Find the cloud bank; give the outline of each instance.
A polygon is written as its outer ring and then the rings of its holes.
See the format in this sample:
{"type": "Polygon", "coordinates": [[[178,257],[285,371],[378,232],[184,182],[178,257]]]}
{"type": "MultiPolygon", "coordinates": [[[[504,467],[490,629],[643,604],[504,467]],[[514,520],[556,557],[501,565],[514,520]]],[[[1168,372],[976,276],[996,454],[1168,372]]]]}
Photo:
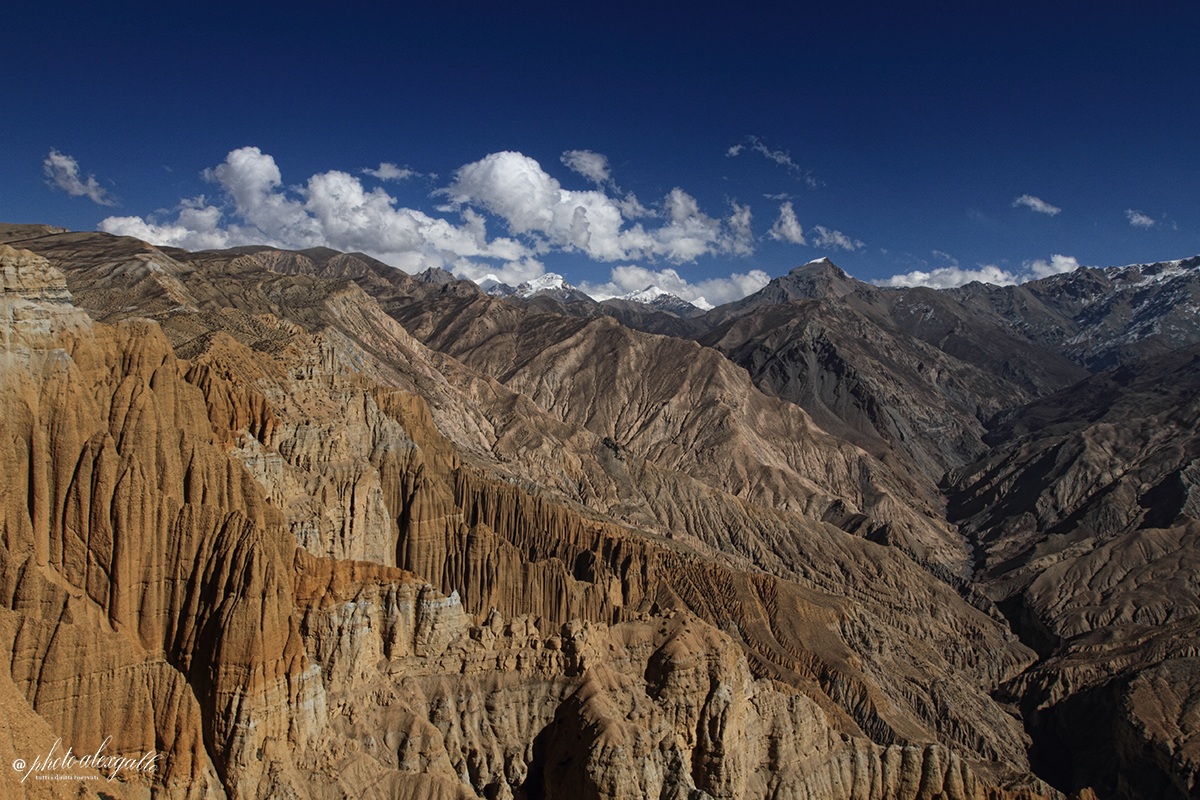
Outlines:
{"type": "MultiPolygon", "coordinates": [[[[457,169],[451,185],[442,191],[456,208],[480,208],[501,220],[512,234],[521,238],[536,254],[553,251],[578,252],[600,261],[664,259],[680,265],[706,255],[743,255],[753,251],[753,240],[749,233],[749,208],[733,204],[728,219],[719,219],[701,211],[695,198],[677,186],[667,194],[656,217],[663,221],[654,228],[628,221],[640,208],[635,199],[613,197],[600,190],[577,191],[564,189],[536,160],[517,152],[494,153],[457,169]]],[[[596,176],[607,173],[594,158],[567,159],[596,176]]]]}
{"type": "Polygon", "coordinates": [[[220,199],[214,203],[204,196],[182,200],[173,220],[162,222],[140,217],[108,217],[99,226],[109,233],[137,236],[153,243],[193,249],[232,247],[247,244],[263,244],[292,249],[326,246],[345,251],[362,251],[410,272],[433,266],[452,268],[475,258],[517,262],[530,256],[526,248],[511,238],[487,239],[483,218],[467,212],[459,224],[395,205],[395,200],[381,188],[368,191],[357,177],[339,170],[312,175],[305,185],[290,190],[283,185],[281,173],[273,157],[252,146],[231,151],[224,162],[203,175],[220,189],[220,199]]]}
{"type": "Polygon", "coordinates": [[[708,305],[718,305],[739,299],[764,287],[771,279],[763,270],[752,270],[745,274],[735,273],[726,278],[716,278],[690,283],[674,269],[653,270],[633,265],[617,266],[612,270],[610,282],[600,284],[584,282],[578,288],[598,300],[625,295],[655,286],[701,307],[708,305]]]}
{"type": "Polygon", "coordinates": [[[1074,257],[1055,254],[1048,260],[1036,260],[1026,263],[1020,271],[1015,272],[993,265],[980,265],[974,269],[964,269],[956,265],[937,268],[927,271],[916,270],[878,281],[876,285],[901,288],[924,287],[936,289],[954,288],[976,281],[1000,286],[1013,285],[1072,271],[1081,267],[1074,257]]]}
{"type": "MultiPolygon", "coordinates": [[[[231,150],[222,163],[202,173],[216,192],[182,200],[172,212],[146,216],[110,216],[100,223],[101,230],[192,250],[263,244],[289,249],[325,246],[344,251],[360,251],[411,273],[438,266],[475,281],[489,274],[514,285],[545,273],[540,258],[548,253],[578,253],[601,262],[635,261],[689,263],[708,255],[748,256],[755,248],[750,206],[731,202],[724,217],[713,216],[702,210],[694,197],[676,186],[654,208],[646,208],[631,195],[622,195],[612,182],[607,157],[590,151],[566,151],[563,163],[601,186],[584,192],[564,189],[536,160],[517,152],[492,153],[455,171],[449,184],[434,194],[449,202],[439,208],[443,218],[401,206],[382,186],[368,189],[356,175],[336,170],[314,174],[302,185],[287,186],[275,159],[255,146],[231,150]],[[489,222],[506,229],[499,236],[489,233],[489,222]]],[[[757,289],[768,279],[759,271],[689,285],[676,271],[626,265],[613,270],[612,286],[620,288],[639,275],[670,284],[689,300],[707,293],[723,301],[757,289]]],[[[403,180],[417,173],[388,162],[358,172],[384,182],[403,180]]],[[[86,191],[73,160],[52,151],[51,155],[68,159],[75,170],[55,167],[56,173],[71,176],[86,191]]],[[[107,198],[89,178],[97,203],[107,198]]]]}

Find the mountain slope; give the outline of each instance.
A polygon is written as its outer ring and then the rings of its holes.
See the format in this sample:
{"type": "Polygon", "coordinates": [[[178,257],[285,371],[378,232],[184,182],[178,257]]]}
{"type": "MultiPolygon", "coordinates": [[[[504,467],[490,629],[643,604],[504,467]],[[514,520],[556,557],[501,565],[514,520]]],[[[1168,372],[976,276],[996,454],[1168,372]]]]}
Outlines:
{"type": "Polygon", "coordinates": [[[563,421],[577,425],[665,469],[678,471],[752,501],[828,520],[882,540],[901,542],[925,559],[958,573],[964,556],[955,537],[937,523],[941,500],[932,484],[916,480],[894,460],[882,460],[820,431],[802,409],[761,394],[740,371],[714,351],[682,340],[633,331],[603,317],[584,318],[547,314],[497,300],[441,295],[414,298],[408,305],[395,304],[390,312],[422,341],[505,383],[563,421]]]}
{"type": "Polygon", "coordinates": [[[1085,268],[1012,287],[995,287],[977,283],[953,291],[967,306],[978,312],[1000,315],[1015,331],[1095,372],[1144,357],[1162,354],[1200,341],[1200,256],[1176,261],[1098,269],[1085,268]]]}
{"type": "MultiPolygon", "coordinates": [[[[155,791],[177,797],[772,796],[982,798],[1061,796],[1037,778],[1086,797],[1190,797],[1196,787],[1200,642],[1197,479],[1200,353],[1188,344],[1191,262],[1076,273],[1012,289],[886,290],[856,282],[827,262],[800,267],[749,299],[678,323],[701,341],[638,331],[583,300],[493,298],[443,272],[410,277],[364,255],[254,247],[196,253],[38,226],[0,226],[3,283],[0,460],[6,478],[0,544],[0,752],[121,731],[114,747],[165,752],[155,791]],[[1120,368],[1088,377],[1110,359],[1120,368]]],[[[96,794],[84,779],[45,793],[96,794]]],[[[0,792],[29,794],[6,770],[0,792]]]]}
{"type": "Polygon", "coordinates": [[[1108,371],[1008,414],[988,435],[996,450],[985,459],[952,475],[951,512],[977,548],[977,583],[1007,611],[1026,638],[1046,659],[1007,688],[1007,694],[1022,704],[1037,745],[1033,755],[1039,767],[1065,789],[1091,785],[1111,796],[1192,797],[1200,771],[1200,637],[1200,351],[1196,346],[1108,371]]]}
{"type": "Polygon", "coordinates": [[[926,290],[886,290],[858,282],[824,259],[795,269],[744,300],[721,307],[696,321],[708,327],[698,340],[717,349],[746,369],[762,390],[803,407],[827,429],[879,455],[892,453],[914,465],[928,482],[936,484],[946,471],[983,453],[983,422],[994,413],[1085,376],[1084,370],[1014,334],[1005,322],[970,313],[948,294],[926,290]]]}
{"type": "MultiPolygon", "coordinates": [[[[36,415],[7,414],[3,456],[31,480],[6,495],[4,586],[8,630],[43,631],[37,640],[11,640],[15,685],[28,710],[62,731],[87,720],[55,698],[78,696],[76,665],[110,651],[140,670],[154,659],[162,627],[171,642],[161,692],[146,702],[168,716],[151,724],[139,706],[112,709],[103,725],[135,732],[121,746],[143,746],[186,712],[193,745],[162,741],[181,771],[164,776],[163,790],[240,796],[473,795],[604,785],[630,797],[652,789],[604,744],[622,742],[653,759],[670,784],[730,797],[813,791],[825,796],[885,796],[910,779],[953,797],[999,796],[1010,779],[1032,788],[1020,726],[988,694],[1032,661],[996,618],[976,610],[905,555],[778,504],[750,502],[707,482],[702,460],[667,452],[662,434],[612,444],[570,416],[576,402],[547,402],[555,411],[413,338],[360,287],[358,279],[312,275],[335,260],[269,253],[269,261],[300,268],[275,272],[254,252],[182,254],[104,235],[47,235],[21,241],[53,257],[92,323],[57,289],[32,289],[29,309],[52,303],[100,337],[122,336],[121,357],[98,359],[84,334],[6,340],[39,355],[37,370],[5,371],[14,393],[4,408],[37,407],[36,415]],[[74,637],[105,617],[141,636],[140,643],[74,639],[72,660],[50,651],[61,607],[31,599],[36,575],[76,597],[74,637]],[[141,476],[114,494],[73,479],[79,464],[106,459],[107,436],[125,460],[107,461],[102,474],[141,476]],[[95,408],[71,392],[46,392],[64,352],[76,361],[95,408]],[[475,709],[507,707],[512,730],[489,739],[475,709]],[[122,546],[113,552],[99,535],[78,542],[79,519],[104,520],[122,546]],[[61,567],[28,560],[40,541],[74,554],[61,567]],[[52,664],[68,679],[52,694],[30,667],[52,664]],[[83,420],[104,434],[66,435],[65,420],[83,420]],[[145,507],[169,509],[146,538],[145,507]],[[112,573],[121,590],[87,588],[112,573]],[[44,461],[56,477],[45,481],[30,465],[44,461]],[[392,754],[371,748],[379,739],[394,742],[392,754]]],[[[757,413],[783,413],[713,354],[698,375],[731,394],[713,410],[750,436],[757,413]]],[[[777,445],[778,466],[757,457],[742,464],[805,478],[777,445]]],[[[607,343],[635,354],[648,343],[612,327],[607,343]]],[[[653,360],[695,346],[652,337],[653,360]]],[[[8,256],[14,275],[45,268],[33,255],[8,256]]],[[[832,444],[847,465],[868,463],[855,448],[832,444]]],[[[822,440],[797,409],[792,418],[805,440],[822,440]]],[[[567,396],[597,397],[593,387],[562,384],[567,396]]],[[[413,288],[470,303],[447,286],[413,288]]],[[[681,379],[662,388],[668,401],[690,384],[681,379]]],[[[744,481],[747,498],[769,484],[744,481]]],[[[712,476],[741,476],[719,464],[712,476]]],[[[564,340],[564,352],[588,353],[564,340]]]]}

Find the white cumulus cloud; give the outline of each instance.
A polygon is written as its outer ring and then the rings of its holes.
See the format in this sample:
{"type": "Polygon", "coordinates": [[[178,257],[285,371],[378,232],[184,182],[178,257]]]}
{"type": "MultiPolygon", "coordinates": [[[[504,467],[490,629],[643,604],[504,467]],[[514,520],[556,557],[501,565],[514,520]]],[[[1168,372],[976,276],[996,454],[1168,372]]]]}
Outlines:
{"type": "Polygon", "coordinates": [[[107,217],[100,225],[101,230],[117,235],[132,236],[155,244],[174,246],[189,250],[222,249],[243,244],[255,243],[254,238],[222,226],[223,214],[219,208],[207,204],[205,196],[201,196],[180,202],[175,221],[157,224],[136,216],[107,217]]]}
{"type": "Polygon", "coordinates": [[[748,236],[749,208],[735,205],[731,216],[726,222],[702,212],[694,197],[677,187],[664,198],[660,213],[652,214],[633,198],[614,198],[600,190],[576,191],[564,189],[536,160],[517,152],[509,151],[491,154],[456,170],[452,184],[443,191],[457,207],[477,206],[503,219],[512,234],[526,238],[537,253],[553,250],[576,251],[601,261],[662,258],[680,264],[708,254],[746,254],[753,251],[753,238],[748,236]],[[648,228],[639,222],[627,227],[627,216],[659,217],[664,223],[648,228]]]}
{"type": "Polygon", "coordinates": [[[1129,222],[1132,226],[1144,229],[1152,228],[1156,225],[1156,221],[1151,217],[1138,210],[1130,209],[1126,209],[1125,214],[1129,222]]]}
{"type": "Polygon", "coordinates": [[[475,258],[517,262],[530,257],[527,248],[509,237],[488,240],[483,217],[467,210],[460,225],[416,210],[396,207],[396,201],[381,188],[368,191],[355,176],[336,170],[311,176],[303,187],[287,189],[273,157],[252,146],[231,151],[223,163],[203,173],[205,178],[218,186],[222,196],[216,204],[200,198],[181,202],[174,219],[163,221],[138,217],[109,217],[101,222],[101,229],[114,234],[137,236],[153,243],[188,248],[263,244],[296,249],[325,245],[342,251],[361,251],[410,272],[433,266],[454,269],[475,258]]]}
{"type": "Polygon", "coordinates": [[[82,178],[80,167],[76,159],[55,149],[51,149],[43,162],[43,171],[48,183],[74,196],[86,197],[98,205],[109,206],[117,205],[116,200],[101,186],[93,175],[88,175],[86,179],[82,178]]]}
{"type": "Polygon", "coordinates": [[[772,239],[802,245],[807,244],[802,227],[795,214],[792,202],[786,201],[780,207],[779,216],[769,231],[769,235],[772,239]]]}
{"type": "Polygon", "coordinates": [[[1014,199],[1012,206],[1017,207],[1022,206],[1039,213],[1050,216],[1054,216],[1060,213],[1062,209],[1051,204],[1035,196],[1028,194],[1024,194],[1014,199]]]}

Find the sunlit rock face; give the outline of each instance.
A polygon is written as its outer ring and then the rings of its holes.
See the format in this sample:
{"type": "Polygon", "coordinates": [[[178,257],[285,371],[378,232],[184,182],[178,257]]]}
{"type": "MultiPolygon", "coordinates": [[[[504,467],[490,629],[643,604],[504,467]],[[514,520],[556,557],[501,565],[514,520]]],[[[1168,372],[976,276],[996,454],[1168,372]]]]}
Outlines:
{"type": "MultiPolygon", "coordinates": [[[[0,791],[6,796],[330,797],[1029,798],[1099,790],[1102,796],[1190,796],[1195,776],[1195,517],[1190,361],[1182,354],[1073,398],[1026,379],[1015,410],[994,397],[1012,379],[910,336],[889,365],[868,366],[888,344],[876,311],[821,335],[803,298],[781,298],[805,325],[773,339],[765,322],[722,328],[713,346],[629,329],[610,317],[559,312],[548,301],[493,298],[454,280],[416,280],[361,255],[259,248],[190,254],[114,237],[0,226],[3,285],[0,456],[4,503],[0,539],[0,753],[8,763],[49,751],[57,738],[81,752],[111,736],[110,752],[162,754],[158,770],[109,784],[83,779],[32,782],[5,768],[0,791]],[[824,411],[733,361],[779,342],[799,353],[839,340],[812,392],[824,411]],[[1057,411],[1108,394],[1119,399],[1080,422],[1057,411]],[[940,396],[958,403],[939,441],[928,408],[940,396]],[[1084,758],[1096,718],[1118,735],[1084,758]],[[846,329],[863,332],[860,348],[847,346],[846,329]],[[972,417],[973,402],[1000,417],[972,417]]],[[[860,289],[823,266],[829,296],[844,301],[860,289]]]]}

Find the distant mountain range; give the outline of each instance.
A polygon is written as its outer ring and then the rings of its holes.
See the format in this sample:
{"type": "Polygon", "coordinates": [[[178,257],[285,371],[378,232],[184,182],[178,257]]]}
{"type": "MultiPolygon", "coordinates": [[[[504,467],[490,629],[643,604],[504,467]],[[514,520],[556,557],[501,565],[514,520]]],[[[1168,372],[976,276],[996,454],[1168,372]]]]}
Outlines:
{"type": "Polygon", "coordinates": [[[536,296],[550,298],[564,303],[581,302],[586,304],[595,302],[606,303],[618,302],[633,303],[686,319],[712,309],[712,305],[703,300],[697,305],[684,300],[656,286],[649,286],[642,290],[598,301],[567,282],[562,276],[555,273],[547,273],[531,281],[523,282],[514,288],[490,274],[478,282],[479,288],[491,297],[515,297],[528,300],[536,296]]]}
{"type": "MultiPolygon", "coordinates": [[[[119,789],[170,797],[514,797],[1112,799],[1196,797],[1200,769],[1200,259],[1076,271],[1015,286],[891,289],[856,281],[826,259],[800,266],[738,302],[702,310],[656,288],[598,302],[553,274],[516,287],[463,281],[440,269],[410,276],[363,254],[251,247],[193,253],[125,238],[32,225],[0,225],[0,486],[0,762],[11,764],[62,740],[80,751],[102,732],[114,753],[162,753],[161,768],[119,789]]],[[[50,795],[97,796],[97,781],[42,781],[50,795]]],[[[0,796],[27,796],[18,772],[2,770],[0,796]]]]}

